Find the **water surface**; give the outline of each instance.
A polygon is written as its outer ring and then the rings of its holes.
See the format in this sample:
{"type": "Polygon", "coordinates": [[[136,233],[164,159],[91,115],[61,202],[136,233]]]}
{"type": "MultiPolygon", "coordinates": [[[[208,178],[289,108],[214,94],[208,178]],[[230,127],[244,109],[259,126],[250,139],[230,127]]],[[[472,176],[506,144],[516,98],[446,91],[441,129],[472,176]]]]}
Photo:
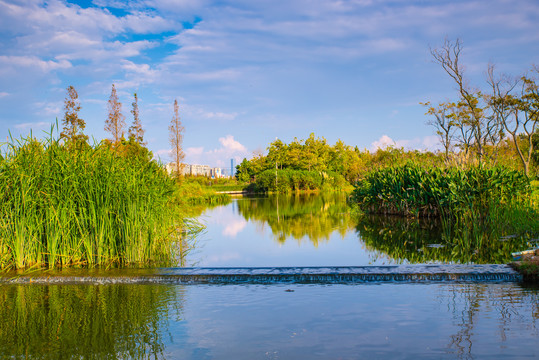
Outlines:
{"type": "Polygon", "coordinates": [[[435,283],[429,284],[311,285],[199,285],[191,286],[169,285],[0,285],[0,358],[68,359],[73,358],[261,359],[432,359],[456,359],[535,358],[539,331],[539,293],[537,289],[523,287],[514,283],[478,283],[462,284],[435,283]]]}
{"type": "MultiPolygon", "coordinates": [[[[0,358],[71,359],[179,358],[199,359],[456,359],[536,358],[539,333],[539,289],[510,282],[434,282],[423,283],[404,282],[347,284],[299,284],[295,283],[206,285],[153,284],[60,284],[48,285],[26,284],[0,284],[0,358]]],[[[511,237],[491,241],[489,245],[478,249],[459,245],[443,235],[435,222],[409,221],[397,218],[365,217],[360,220],[351,217],[344,194],[256,198],[240,198],[227,205],[208,209],[203,216],[207,229],[187,255],[187,264],[211,267],[352,266],[403,264],[506,263],[511,251],[527,246],[527,240],[511,237]]]]}
{"type": "Polygon", "coordinates": [[[230,204],[209,209],[199,218],[207,227],[205,233],[200,236],[192,252],[188,254],[186,264],[206,267],[233,266],[355,266],[421,263],[503,264],[511,261],[511,253],[528,248],[530,238],[508,235],[499,239],[491,239],[478,248],[466,241],[458,241],[457,235],[445,234],[439,221],[434,219],[422,220],[383,216],[366,216],[359,218],[351,215],[346,194],[275,195],[264,197],[246,197],[234,199],[230,204]]]}

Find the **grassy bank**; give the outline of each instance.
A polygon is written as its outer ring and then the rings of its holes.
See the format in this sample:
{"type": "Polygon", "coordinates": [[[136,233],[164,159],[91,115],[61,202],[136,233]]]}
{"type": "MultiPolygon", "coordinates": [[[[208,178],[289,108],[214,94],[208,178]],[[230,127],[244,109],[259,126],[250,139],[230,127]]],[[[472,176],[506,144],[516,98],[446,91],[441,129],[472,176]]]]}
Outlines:
{"type": "Polygon", "coordinates": [[[116,146],[104,143],[94,146],[84,145],[77,148],[66,146],[52,137],[42,141],[31,138],[14,141],[4,146],[0,167],[0,269],[70,266],[92,266],[170,264],[180,257],[182,235],[196,230],[196,224],[186,225],[178,198],[177,186],[157,162],[151,160],[151,154],[138,148],[136,144],[123,144],[116,146]]]}

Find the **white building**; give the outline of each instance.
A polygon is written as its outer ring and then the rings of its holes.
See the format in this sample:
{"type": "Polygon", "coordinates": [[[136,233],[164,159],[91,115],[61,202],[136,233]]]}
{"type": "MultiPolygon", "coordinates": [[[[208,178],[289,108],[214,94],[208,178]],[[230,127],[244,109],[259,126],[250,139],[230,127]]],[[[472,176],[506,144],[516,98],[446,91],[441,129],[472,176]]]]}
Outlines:
{"type": "MultiPolygon", "coordinates": [[[[209,177],[214,178],[218,178],[225,177],[225,173],[222,168],[217,167],[211,168],[207,165],[192,164],[182,164],[182,175],[201,176],[209,177]]],[[[176,164],[171,162],[171,163],[166,164],[165,168],[170,175],[176,172],[176,164]]]]}

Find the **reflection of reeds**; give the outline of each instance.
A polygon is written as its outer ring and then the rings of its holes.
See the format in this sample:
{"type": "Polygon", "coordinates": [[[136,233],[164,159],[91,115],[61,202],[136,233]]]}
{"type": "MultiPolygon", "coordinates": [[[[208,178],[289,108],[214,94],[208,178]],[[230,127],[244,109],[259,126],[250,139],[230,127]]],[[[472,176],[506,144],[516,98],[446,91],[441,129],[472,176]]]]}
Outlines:
{"type": "MultiPolygon", "coordinates": [[[[401,166],[377,170],[367,175],[364,180],[357,185],[351,198],[362,210],[376,213],[406,215],[416,217],[433,217],[441,219],[440,239],[435,243],[444,243],[447,250],[435,250],[421,249],[418,254],[407,253],[396,254],[397,258],[404,258],[414,262],[437,260],[441,261],[474,262],[507,262],[511,260],[510,253],[526,247],[526,240],[539,234],[538,209],[537,199],[530,194],[530,181],[524,174],[502,168],[489,168],[477,166],[466,169],[425,167],[411,163],[401,166]],[[497,241],[507,235],[515,235],[510,241],[504,242],[497,241]]],[[[365,237],[379,237],[374,233],[369,235],[365,237]]],[[[388,248],[393,254],[397,250],[388,248]]],[[[366,230],[360,230],[363,236],[366,230]]]]}
{"type": "Polygon", "coordinates": [[[483,233],[472,229],[467,221],[457,222],[439,221],[435,219],[411,219],[397,216],[361,215],[358,219],[357,231],[369,249],[379,251],[386,254],[391,258],[399,262],[406,261],[412,263],[426,263],[434,261],[448,263],[506,263],[511,261],[511,253],[526,247],[530,237],[529,233],[504,239],[496,234],[511,234],[511,227],[507,228],[500,224],[492,225],[493,229],[483,233]]]}
{"type": "Polygon", "coordinates": [[[7,144],[7,150],[0,162],[0,268],[26,268],[34,266],[98,265],[167,262],[176,257],[178,235],[182,225],[177,206],[172,206],[175,188],[174,183],[161,168],[147,153],[128,155],[106,144],[95,146],[86,145],[76,149],[65,146],[51,137],[42,141],[30,137],[7,144]]]}
{"type": "Polygon", "coordinates": [[[173,299],[179,289],[160,285],[145,285],[141,286],[125,285],[51,285],[47,286],[35,285],[2,285],[0,289],[0,331],[0,358],[164,358],[163,352],[164,348],[163,337],[170,314],[169,303],[182,304],[173,299]]]}

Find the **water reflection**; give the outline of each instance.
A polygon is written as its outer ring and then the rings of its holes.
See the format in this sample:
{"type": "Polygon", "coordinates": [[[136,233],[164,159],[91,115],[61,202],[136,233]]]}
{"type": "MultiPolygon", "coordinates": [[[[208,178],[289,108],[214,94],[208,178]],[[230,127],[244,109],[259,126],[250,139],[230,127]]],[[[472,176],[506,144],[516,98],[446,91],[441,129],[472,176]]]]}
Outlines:
{"type": "Polygon", "coordinates": [[[421,219],[410,219],[392,216],[362,216],[358,221],[356,229],[360,237],[365,243],[368,249],[380,251],[386,254],[397,262],[422,263],[434,262],[449,263],[472,263],[483,264],[492,263],[503,264],[511,261],[511,253],[527,247],[527,239],[523,237],[517,237],[504,241],[496,239],[483,243],[481,247],[474,246],[471,242],[457,241],[454,234],[447,234],[443,231],[440,222],[434,219],[425,220],[421,219]]]}
{"type": "MultiPolygon", "coordinates": [[[[536,288],[517,288],[502,286],[495,286],[484,284],[451,284],[440,288],[439,298],[447,307],[448,312],[452,315],[452,323],[456,326],[456,330],[450,337],[447,348],[460,359],[474,359],[474,343],[478,342],[481,334],[479,322],[484,321],[485,309],[489,309],[497,319],[495,331],[497,340],[501,344],[509,343],[510,337],[524,326],[522,334],[523,339],[534,342],[539,334],[538,322],[539,318],[539,294],[536,288]]],[[[497,351],[493,351],[491,355],[497,355],[497,351]]]]}
{"type": "Polygon", "coordinates": [[[248,221],[257,222],[262,226],[268,224],[275,239],[283,245],[290,238],[294,239],[299,243],[304,239],[308,239],[316,247],[321,242],[329,241],[331,233],[338,232],[343,238],[348,231],[354,228],[354,223],[351,217],[346,202],[347,195],[343,193],[330,193],[328,194],[306,194],[284,195],[271,195],[266,198],[256,198],[249,201],[241,201],[237,202],[239,213],[248,221]]]}
{"type": "Polygon", "coordinates": [[[97,285],[1,285],[0,293],[0,358],[120,358],[163,358],[164,344],[169,319],[181,316],[182,292],[167,286],[97,285]]]}
{"type": "Polygon", "coordinates": [[[312,285],[291,284],[273,285],[204,285],[182,286],[160,285],[54,285],[48,286],[20,285],[0,286],[0,358],[139,358],[240,359],[268,358],[268,354],[282,359],[391,358],[453,358],[534,357],[539,333],[539,290],[510,283],[446,284],[312,285]]]}

